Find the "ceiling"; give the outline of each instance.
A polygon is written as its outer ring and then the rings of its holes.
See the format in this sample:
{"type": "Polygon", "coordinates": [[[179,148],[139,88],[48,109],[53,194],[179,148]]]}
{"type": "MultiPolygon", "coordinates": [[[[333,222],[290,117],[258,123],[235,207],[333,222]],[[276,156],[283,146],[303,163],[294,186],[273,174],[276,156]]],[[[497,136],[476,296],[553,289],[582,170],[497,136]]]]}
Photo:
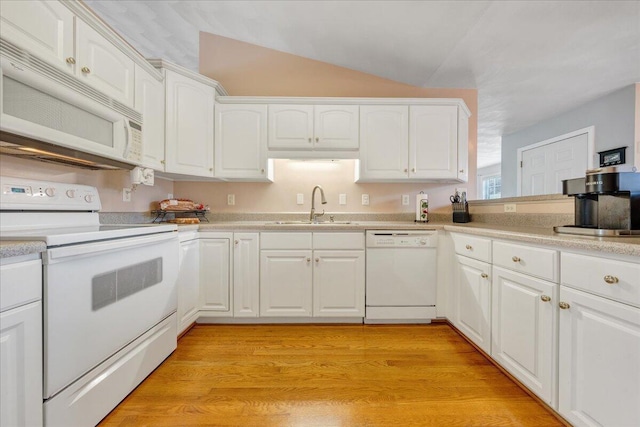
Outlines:
{"type": "Polygon", "coordinates": [[[640,80],[640,1],[202,1],[124,1],[84,0],[92,9],[145,56],[163,58],[197,71],[199,30],[423,87],[476,88],[479,94],[478,117],[478,168],[500,162],[501,135],[514,132],[640,80]]]}

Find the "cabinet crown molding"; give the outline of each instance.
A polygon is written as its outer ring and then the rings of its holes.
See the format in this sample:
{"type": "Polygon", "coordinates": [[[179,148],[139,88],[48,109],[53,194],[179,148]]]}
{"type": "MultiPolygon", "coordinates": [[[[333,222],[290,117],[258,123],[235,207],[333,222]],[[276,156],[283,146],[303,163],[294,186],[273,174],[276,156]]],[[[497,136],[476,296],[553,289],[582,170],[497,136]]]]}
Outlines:
{"type": "Polygon", "coordinates": [[[164,69],[173,71],[200,83],[213,87],[216,91],[217,97],[229,95],[219,82],[203,75],[164,59],[150,58],[148,61],[152,66],[158,69],[164,69]]]}

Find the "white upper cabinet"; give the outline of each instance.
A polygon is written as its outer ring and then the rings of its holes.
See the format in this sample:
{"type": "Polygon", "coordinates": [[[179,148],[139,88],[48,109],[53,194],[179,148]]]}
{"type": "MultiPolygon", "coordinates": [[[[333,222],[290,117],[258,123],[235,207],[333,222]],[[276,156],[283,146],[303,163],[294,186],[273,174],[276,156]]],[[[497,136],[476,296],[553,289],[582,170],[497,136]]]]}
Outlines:
{"type": "Polygon", "coordinates": [[[9,41],[25,49],[49,63],[73,75],[75,62],[74,51],[74,14],[60,2],[54,1],[45,1],[3,0],[0,9],[0,37],[9,41]]]}
{"type": "Polygon", "coordinates": [[[268,111],[269,119],[268,149],[278,151],[357,151],[359,145],[358,130],[358,105],[303,105],[271,104],[268,111]]]}
{"type": "Polygon", "coordinates": [[[165,70],[166,110],[166,172],[198,176],[213,177],[214,158],[214,107],[215,89],[191,78],[170,70],[165,70]]]}
{"type": "Polygon", "coordinates": [[[103,37],[86,23],[76,19],[76,41],[77,45],[76,56],[76,74],[81,80],[117,100],[130,107],[134,106],[134,61],[103,37]]]}
{"type": "Polygon", "coordinates": [[[215,107],[215,176],[224,179],[251,181],[269,181],[270,176],[267,157],[267,105],[235,104],[222,104],[218,103],[215,107]]]}
{"type": "Polygon", "coordinates": [[[397,106],[384,105],[380,106],[360,106],[360,179],[404,179],[408,177],[408,152],[409,106],[397,106]]]}
{"type": "Polygon", "coordinates": [[[164,171],[165,156],[165,112],[164,81],[160,81],[137,65],[135,67],[135,99],[134,108],[142,113],[143,117],[143,165],[160,171],[164,171]]]}
{"type": "Polygon", "coordinates": [[[458,112],[458,106],[410,106],[409,121],[410,125],[409,136],[409,178],[442,179],[457,179],[457,170],[458,126],[457,122],[458,112]]]}
{"type": "Polygon", "coordinates": [[[356,180],[362,182],[443,181],[466,181],[468,177],[468,112],[461,104],[453,105],[434,104],[430,105],[373,105],[360,107],[360,164],[356,180]]]}

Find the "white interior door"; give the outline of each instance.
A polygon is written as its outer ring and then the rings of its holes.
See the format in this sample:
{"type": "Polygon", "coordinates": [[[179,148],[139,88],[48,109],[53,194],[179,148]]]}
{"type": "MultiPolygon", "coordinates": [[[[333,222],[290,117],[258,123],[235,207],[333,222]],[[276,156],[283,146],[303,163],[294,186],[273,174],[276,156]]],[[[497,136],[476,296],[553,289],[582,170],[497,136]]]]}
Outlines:
{"type": "Polygon", "coordinates": [[[521,196],[562,193],[562,180],[584,176],[585,172],[588,168],[589,150],[589,134],[585,132],[542,145],[535,144],[532,148],[522,150],[521,177],[521,196]]]}

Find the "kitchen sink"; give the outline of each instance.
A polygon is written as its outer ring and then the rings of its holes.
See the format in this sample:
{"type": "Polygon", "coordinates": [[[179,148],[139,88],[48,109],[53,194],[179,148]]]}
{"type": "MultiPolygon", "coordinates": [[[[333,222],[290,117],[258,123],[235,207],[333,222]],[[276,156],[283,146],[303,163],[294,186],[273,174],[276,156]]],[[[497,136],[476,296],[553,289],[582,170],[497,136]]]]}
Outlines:
{"type": "Polygon", "coordinates": [[[332,221],[314,222],[306,220],[308,221],[276,221],[271,224],[280,225],[333,225],[331,224],[337,225],[356,224],[349,221],[332,221]]]}

